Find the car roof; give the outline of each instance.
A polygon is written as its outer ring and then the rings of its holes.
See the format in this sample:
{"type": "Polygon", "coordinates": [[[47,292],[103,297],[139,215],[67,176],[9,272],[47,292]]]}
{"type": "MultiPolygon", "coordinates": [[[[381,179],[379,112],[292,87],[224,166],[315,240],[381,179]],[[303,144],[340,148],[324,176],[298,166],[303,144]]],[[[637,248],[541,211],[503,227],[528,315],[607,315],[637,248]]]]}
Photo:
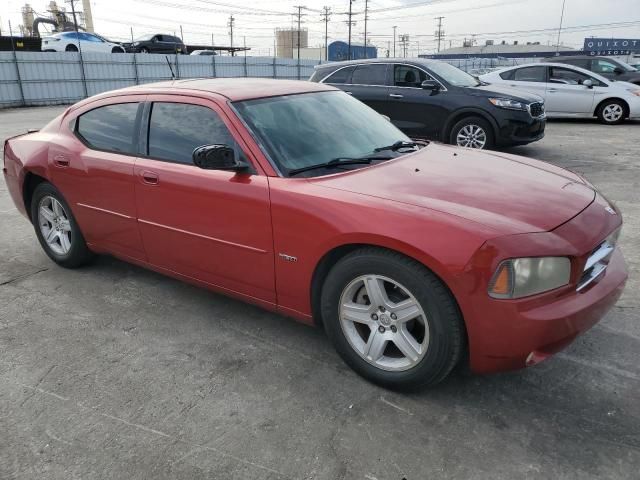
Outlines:
{"type": "Polygon", "coordinates": [[[197,93],[205,93],[221,95],[232,101],[236,101],[278,96],[324,91],[334,91],[339,89],[328,85],[305,81],[262,78],[206,78],[204,79],[187,79],[159,82],[129,87],[104,93],[88,99],[84,102],[80,102],[79,105],[99,99],[136,94],[182,94],[187,95],[197,93]]]}
{"type": "Polygon", "coordinates": [[[391,63],[393,64],[398,63],[428,67],[431,64],[444,63],[438,60],[418,58],[413,58],[409,59],[405,58],[377,58],[353,60],[326,63],[313,67],[316,69],[337,68],[345,66],[372,63],[391,63]]]}
{"type": "Polygon", "coordinates": [[[529,67],[544,66],[552,66],[564,68],[578,71],[584,74],[595,78],[607,84],[611,84],[611,81],[600,75],[596,73],[581,67],[575,65],[555,62],[535,62],[531,63],[506,67],[498,70],[493,71],[487,74],[488,75],[499,74],[505,71],[513,70],[521,68],[529,67]]]}

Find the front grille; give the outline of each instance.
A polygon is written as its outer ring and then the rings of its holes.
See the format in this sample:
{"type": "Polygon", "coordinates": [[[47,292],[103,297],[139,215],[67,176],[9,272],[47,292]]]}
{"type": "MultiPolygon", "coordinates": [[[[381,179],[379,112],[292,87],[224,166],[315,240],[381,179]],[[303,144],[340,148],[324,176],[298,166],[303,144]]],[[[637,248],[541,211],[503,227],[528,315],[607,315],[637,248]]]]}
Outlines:
{"type": "Polygon", "coordinates": [[[531,116],[535,118],[543,116],[545,113],[545,107],[543,102],[534,102],[529,105],[529,109],[531,116]]]}

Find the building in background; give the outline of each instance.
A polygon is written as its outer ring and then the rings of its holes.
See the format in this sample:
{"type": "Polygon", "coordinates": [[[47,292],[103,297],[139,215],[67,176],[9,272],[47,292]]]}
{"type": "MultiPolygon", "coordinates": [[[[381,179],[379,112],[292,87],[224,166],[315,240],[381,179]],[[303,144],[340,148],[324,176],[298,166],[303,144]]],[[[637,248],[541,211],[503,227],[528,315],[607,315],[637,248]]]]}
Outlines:
{"type": "MultiPolygon", "coordinates": [[[[325,47],[309,47],[305,48],[300,48],[300,58],[303,59],[316,60],[323,61],[325,58],[325,47]]],[[[297,59],[298,57],[298,53],[297,49],[294,49],[292,58],[297,59]]]]}
{"type": "MultiPolygon", "coordinates": [[[[305,29],[297,30],[299,29],[287,29],[277,28],[275,32],[276,36],[276,56],[282,58],[297,58],[298,45],[301,50],[308,48],[308,31],[305,29]]],[[[301,53],[301,58],[305,58],[301,53]]]]}
{"type": "MultiPolygon", "coordinates": [[[[328,61],[338,61],[349,60],[349,43],[342,41],[334,41],[328,45],[328,61]]],[[[365,47],[365,45],[351,43],[351,59],[377,58],[377,47],[369,45],[365,47]]]]}
{"type": "Polygon", "coordinates": [[[484,45],[471,45],[470,41],[465,42],[465,46],[451,48],[443,50],[438,53],[430,55],[420,55],[421,58],[447,59],[482,58],[541,58],[559,55],[577,55],[579,51],[567,46],[561,45],[558,48],[553,45],[545,45],[538,42],[531,42],[521,43],[517,41],[510,44],[505,42],[496,44],[491,40],[487,40],[484,45]]]}

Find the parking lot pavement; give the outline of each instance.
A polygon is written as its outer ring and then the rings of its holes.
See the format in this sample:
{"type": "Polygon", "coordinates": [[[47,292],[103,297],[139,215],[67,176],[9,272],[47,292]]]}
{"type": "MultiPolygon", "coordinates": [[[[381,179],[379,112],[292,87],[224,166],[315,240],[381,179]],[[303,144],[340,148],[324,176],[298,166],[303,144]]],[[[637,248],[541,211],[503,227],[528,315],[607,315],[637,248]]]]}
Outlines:
{"type": "MultiPolygon", "coordinates": [[[[73,271],[58,268],[44,255],[28,222],[13,208],[3,181],[0,187],[0,478],[65,479],[121,478],[312,479],[568,479],[637,478],[640,465],[640,221],[640,123],[609,127],[592,122],[549,122],[547,137],[536,145],[514,148],[510,152],[538,158],[581,172],[621,207],[626,219],[621,241],[632,275],[621,301],[604,320],[557,357],[525,371],[482,377],[457,375],[433,390],[411,395],[393,393],[364,382],[340,361],[321,331],[104,256],[87,268],[73,271]]],[[[62,110],[54,107],[0,111],[0,139],[40,126],[62,110]]]]}

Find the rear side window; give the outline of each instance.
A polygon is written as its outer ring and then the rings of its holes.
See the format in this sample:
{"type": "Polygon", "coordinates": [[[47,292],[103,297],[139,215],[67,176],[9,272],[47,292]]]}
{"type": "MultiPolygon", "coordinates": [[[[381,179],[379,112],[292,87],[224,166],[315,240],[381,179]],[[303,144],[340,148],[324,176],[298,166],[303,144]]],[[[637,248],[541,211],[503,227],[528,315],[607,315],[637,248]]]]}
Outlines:
{"type": "Polygon", "coordinates": [[[546,82],[546,66],[536,66],[534,67],[526,67],[514,70],[513,81],[540,82],[546,82]]]}
{"type": "Polygon", "coordinates": [[[503,72],[498,75],[504,80],[512,80],[514,76],[515,72],[515,70],[508,70],[510,71],[503,72]]]}
{"type": "Polygon", "coordinates": [[[233,137],[217,113],[207,107],[190,104],[155,102],[152,107],[149,125],[148,142],[148,155],[153,158],[187,164],[192,164],[192,154],[194,149],[203,145],[224,144],[232,147],[236,145],[233,137]]]}
{"type": "Polygon", "coordinates": [[[386,65],[380,64],[373,64],[369,65],[358,65],[352,75],[351,84],[360,85],[386,85],[386,65]]]}
{"type": "Polygon", "coordinates": [[[97,108],[79,116],[76,121],[76,133],[90,148],[128,154],[136,154],[137,149],[134,143],[136,120],[140,103],[123,103],[104,106],[97,108]]]}
{"type": "Polygon", "coordinates": [[[326,79],[323,83],[328,83],[341,84],[350,83],[351,75],[355,69],[355,66],[345,67],[335,72],[326,79]]]}
{"type": "Polygon", "coordinates": [[[401,87],[412,87],[417,88],[421,87],[422,82],[428,79],[430,79],[424,71],[415,67],[407,65],[394,65],[394,85],[401,87]]]}

